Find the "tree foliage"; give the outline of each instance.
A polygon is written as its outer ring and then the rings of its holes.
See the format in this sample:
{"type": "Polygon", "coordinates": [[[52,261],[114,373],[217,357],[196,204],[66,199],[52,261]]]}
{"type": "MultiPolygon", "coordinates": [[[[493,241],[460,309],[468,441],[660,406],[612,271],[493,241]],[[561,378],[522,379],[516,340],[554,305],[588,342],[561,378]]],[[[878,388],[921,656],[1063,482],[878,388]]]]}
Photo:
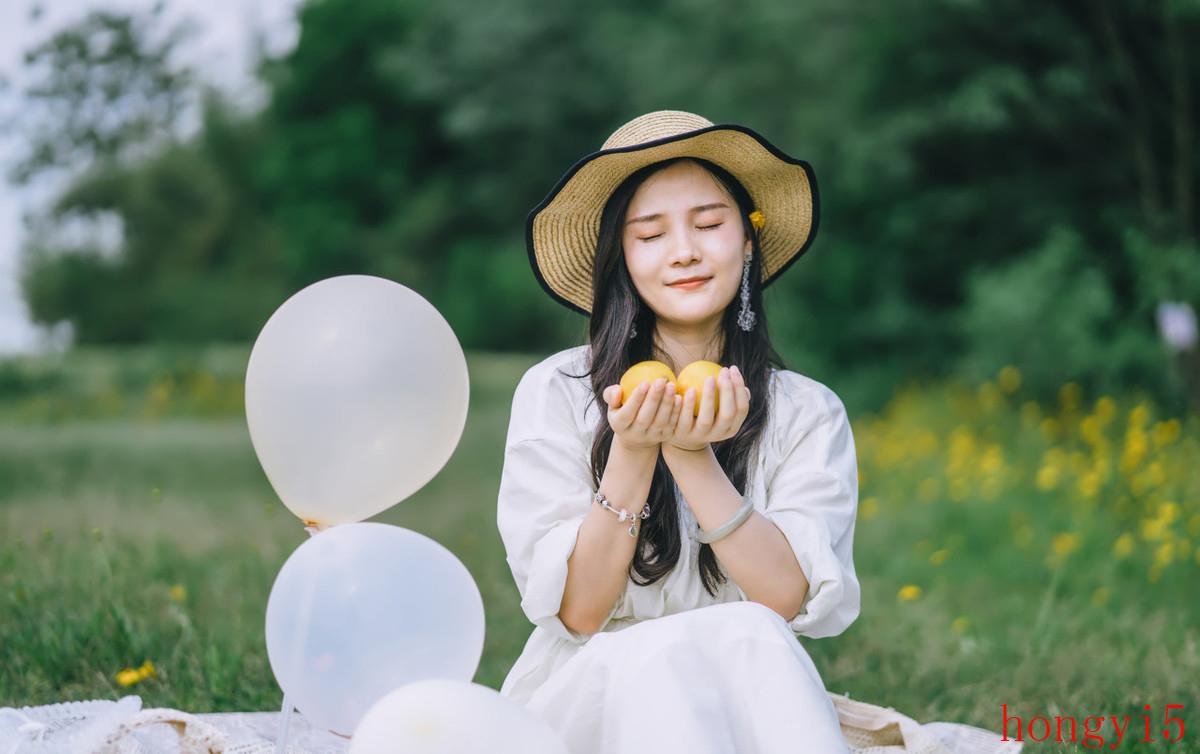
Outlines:
{"type": "MultiPolygon", "coordinates": [[[[846,390],[878,399],[906,376],[985,372],[1049,352],[1081,354],[1031,369],[1031,387],[1048,391],[1064,379],[1155,382],[1168,362],[1153,329],[1152,307],[1163,297],[1200,303],[1200,256],[1196,244],[1196,96],[1200,10],[1194,2],[1131,0],[1116,3],[947,0],[855,4],[758,0],[718,11],[701,0],[669,0],[658,4],[459,0],[310,0],[299,11],[301,33],[295,49],[260,65],[270,100],[260,113],[234,113],[210,98],[201,132],[184,143],[167,143],[122,164],[97,163],[58,199],[54,216],[103,211],[120,215],[125,233],[120,255],[110,259],[32,239],[26,289],[40,320],[71,319],[86,340],[250,338],[287,293],[327,276],[351,272],[384,275],[420,291],[444,312],[467,347],[542,350],[568,345],[585,324],[542,294],[527,266],[523,235],[524,217],[574,161],[597,148],[620,123],[650,109],[686,109],[720,122],[742,122],[815,167],[822,211],[816,244],[768,293],[771,321],[782,349],[798,369],[819,376],[845,372],[846,390]],[[82,293],[93,273],[111,289],[82,293]]],[[[131,112],[124,130],[93,138],[71,118],[42,135],[56,154],[117,153],[178,113],[172,97],[187,81],[146,74],[147,115],[115,107],[99,78],[91,112],[131,112]]],[[[170,49],[137,40],[148,24],[107,15],[57,36],[93,51],[89,36],[128,29],[121,65],[133,70],[165,71],[170,49]]],[[[69,106],[78,87],[73,58],[60,58],[35,96],[69,106]]]]}

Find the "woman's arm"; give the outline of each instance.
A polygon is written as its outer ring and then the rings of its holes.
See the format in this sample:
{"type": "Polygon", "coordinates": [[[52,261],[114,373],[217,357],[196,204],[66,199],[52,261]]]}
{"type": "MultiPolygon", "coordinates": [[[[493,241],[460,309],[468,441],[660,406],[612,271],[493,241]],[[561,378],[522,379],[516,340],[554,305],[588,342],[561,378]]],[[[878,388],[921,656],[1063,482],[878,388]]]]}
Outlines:
{"type": "MultiPolygon", "coordinates": [[[[673,439],[662,444],[663,457],[702,529],[709,532],[731,518],[741,507],[743,501],[717,460],[710,443],[734,437],[748,413],[751,396],[738,367],[721,368],[716,377],[707,378],[701,392],[690,387],[685,396],[673,439]],[[714,404],[718,389],[720,393],[719,410],[714,404]],[[700,406],[693,410],[696,399],[700,406]]],[[[733,532],[712,544],[714,554],[748,599],[768,606],[790,621],[800,613],[810,585],[785,534],[775,523],[755,510],[749,518],[733,532]]]]}
{"type": "MultiPolygon", "coordinates": [[[[711,545],[716,556],[724,568],[749,599],[772,608],[786,620],[791,620],[800,612],[809,584],[785,536],[777,526],[756,510],[745,522],[734,531],[711,545]]],[[[696,451],[685,450],[664,442],[662,449],[663,456],[701,528],[706,532],[716,528],[733,516],[742,505],[742,499],[720,465],[710,444],[696,451]]]]}
{"type": "MultiPolygon", "coordinates": [[[[568,561],[568,574],[559,617],[569,629],[584,634],[592,634],[599,630],[624,589],[638,540],[628,534],[630,521],[621,522],[613,513],[594,503],[580,527],[575,547],[568,561]]],[[[599,488],[614,507],[623,508],[635,515],[641,512],[649,494],[654,469],[659,451],[657,447],[630,449],[620,442],[613,442],[599,488]]]]}
{"type": "MultiPolygon", "coordinates": [[[[682,409],[682,400],[676,393],[674,384],[661,378],[652,383],[642,382],[623,403],[621,385],[610,385],[602,393],[608,406],[607,417],[614,433],[606,466],[598,488],[615,508],[623,508],[633,515],[639,515],[647,501],[662,440],[669,437],[682,409]]],[[[638,538],[628,536],[629,522],[620,520],[611,512],[594,503],[580,526],[575,547],[568,561],[568,574],[558,618],[576,633],[590,634],[598,631],[612,610],[627,581],[638,538]]]]}

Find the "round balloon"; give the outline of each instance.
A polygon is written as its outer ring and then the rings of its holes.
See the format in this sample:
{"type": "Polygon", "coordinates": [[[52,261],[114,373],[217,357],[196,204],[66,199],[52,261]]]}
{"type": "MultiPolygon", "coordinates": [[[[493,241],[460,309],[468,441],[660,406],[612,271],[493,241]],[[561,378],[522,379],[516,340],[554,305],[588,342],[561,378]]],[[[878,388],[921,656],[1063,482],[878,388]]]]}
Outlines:
{"type": "Polygon", "coordinates": [[[484,606],[478,587],[466,567],[445,547],[418,532],[386,524],[367,522],[332,526],[302,543],[285,562],[273,584],[267,606],[265,628],[268,657],[274,676],[290,702],[315,726],[349,736],[366,710],[390,691],[411,682],[425,679],[472,680],[480,661],[484,639],[484,606]]]}
{"type": "Polygon", "coordinates": [[[491,754],[569,754],[561,737],[548,724],[522,706],[490,688],[474,683],[443,680],[429,680],[411,683],[386,695],[367,712],[354,733],[348,754],[458,754],[462,752],[487,752],[491,754]]]}
{"type": "Polygon", "coordinates": [[[270,482],[283,503],[306,524],[319,527],[364,520],[404,500],[434,477],[453,453],[465,426],[469,397],[468,371],[463,350],[448,323],[423,297],[403,285],[375,276],[347,275],[322,280],[299,291],[284,302],[269,319],[256,339],[248,363],[245,384],[245,408],[252,444],[270,482]]]}

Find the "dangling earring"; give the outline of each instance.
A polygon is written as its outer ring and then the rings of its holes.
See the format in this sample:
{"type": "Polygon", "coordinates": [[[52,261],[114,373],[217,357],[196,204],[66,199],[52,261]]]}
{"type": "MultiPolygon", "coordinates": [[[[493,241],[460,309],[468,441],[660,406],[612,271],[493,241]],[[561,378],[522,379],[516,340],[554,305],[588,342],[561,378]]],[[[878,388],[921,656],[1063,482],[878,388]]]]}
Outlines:
{"type": "Polygon", "coordinates": [[[737,321],[740,328],[744,331],[751,331],[755,325],[756,315],[750,307],[750,287],[749,278],[751,266],[752,255],[748,255],[745,260],[740,294],[741,302],[741,307],[739,312],[737,321]]]}
{"type": "Polygon", "coordinates": [[[637,333],[637,327],[636,327],[638,315],[640,312],[640,306],[635,312],[632,320],[631,329],[629,337],[631,340],[636,337],[637,333]]]}

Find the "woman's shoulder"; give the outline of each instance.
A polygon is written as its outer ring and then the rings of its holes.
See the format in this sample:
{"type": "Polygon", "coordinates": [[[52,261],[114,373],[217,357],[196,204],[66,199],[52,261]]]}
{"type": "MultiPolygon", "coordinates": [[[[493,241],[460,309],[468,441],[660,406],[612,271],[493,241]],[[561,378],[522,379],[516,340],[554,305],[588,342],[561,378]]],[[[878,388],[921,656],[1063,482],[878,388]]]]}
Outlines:
{"type": "Polygon", "coordinates": [[[823,420],[832,419],[842,419],[846,413],[845,405],[839,395],[826,384],[805,374],[789,369],[772,369],[771,386],[773,403],[777,412],[783,416],[784,421],[779,422],[776,426],[785,427],[794,426],[797,422],[806,423],[810,426],[823,420]]]}
{"type": "Polygon", "coordinates": [[[527,410],[580,412],[590,393],[590,381],[585,373],[589,369],[587,344],[561,350],[544,357],[527,368],[519,380],[514,393],[514,407],[522,404],[527,410]]]}
{"type": "Polygon", "coordinates": [[[520,380],[520,387],[545,389],[554,386],[563,385],[573,382],[577,383],[584,381],[571,375],[582,375],[588,368],[588,344],[564,349],[546,356],[526,369],[520,380]]]}

